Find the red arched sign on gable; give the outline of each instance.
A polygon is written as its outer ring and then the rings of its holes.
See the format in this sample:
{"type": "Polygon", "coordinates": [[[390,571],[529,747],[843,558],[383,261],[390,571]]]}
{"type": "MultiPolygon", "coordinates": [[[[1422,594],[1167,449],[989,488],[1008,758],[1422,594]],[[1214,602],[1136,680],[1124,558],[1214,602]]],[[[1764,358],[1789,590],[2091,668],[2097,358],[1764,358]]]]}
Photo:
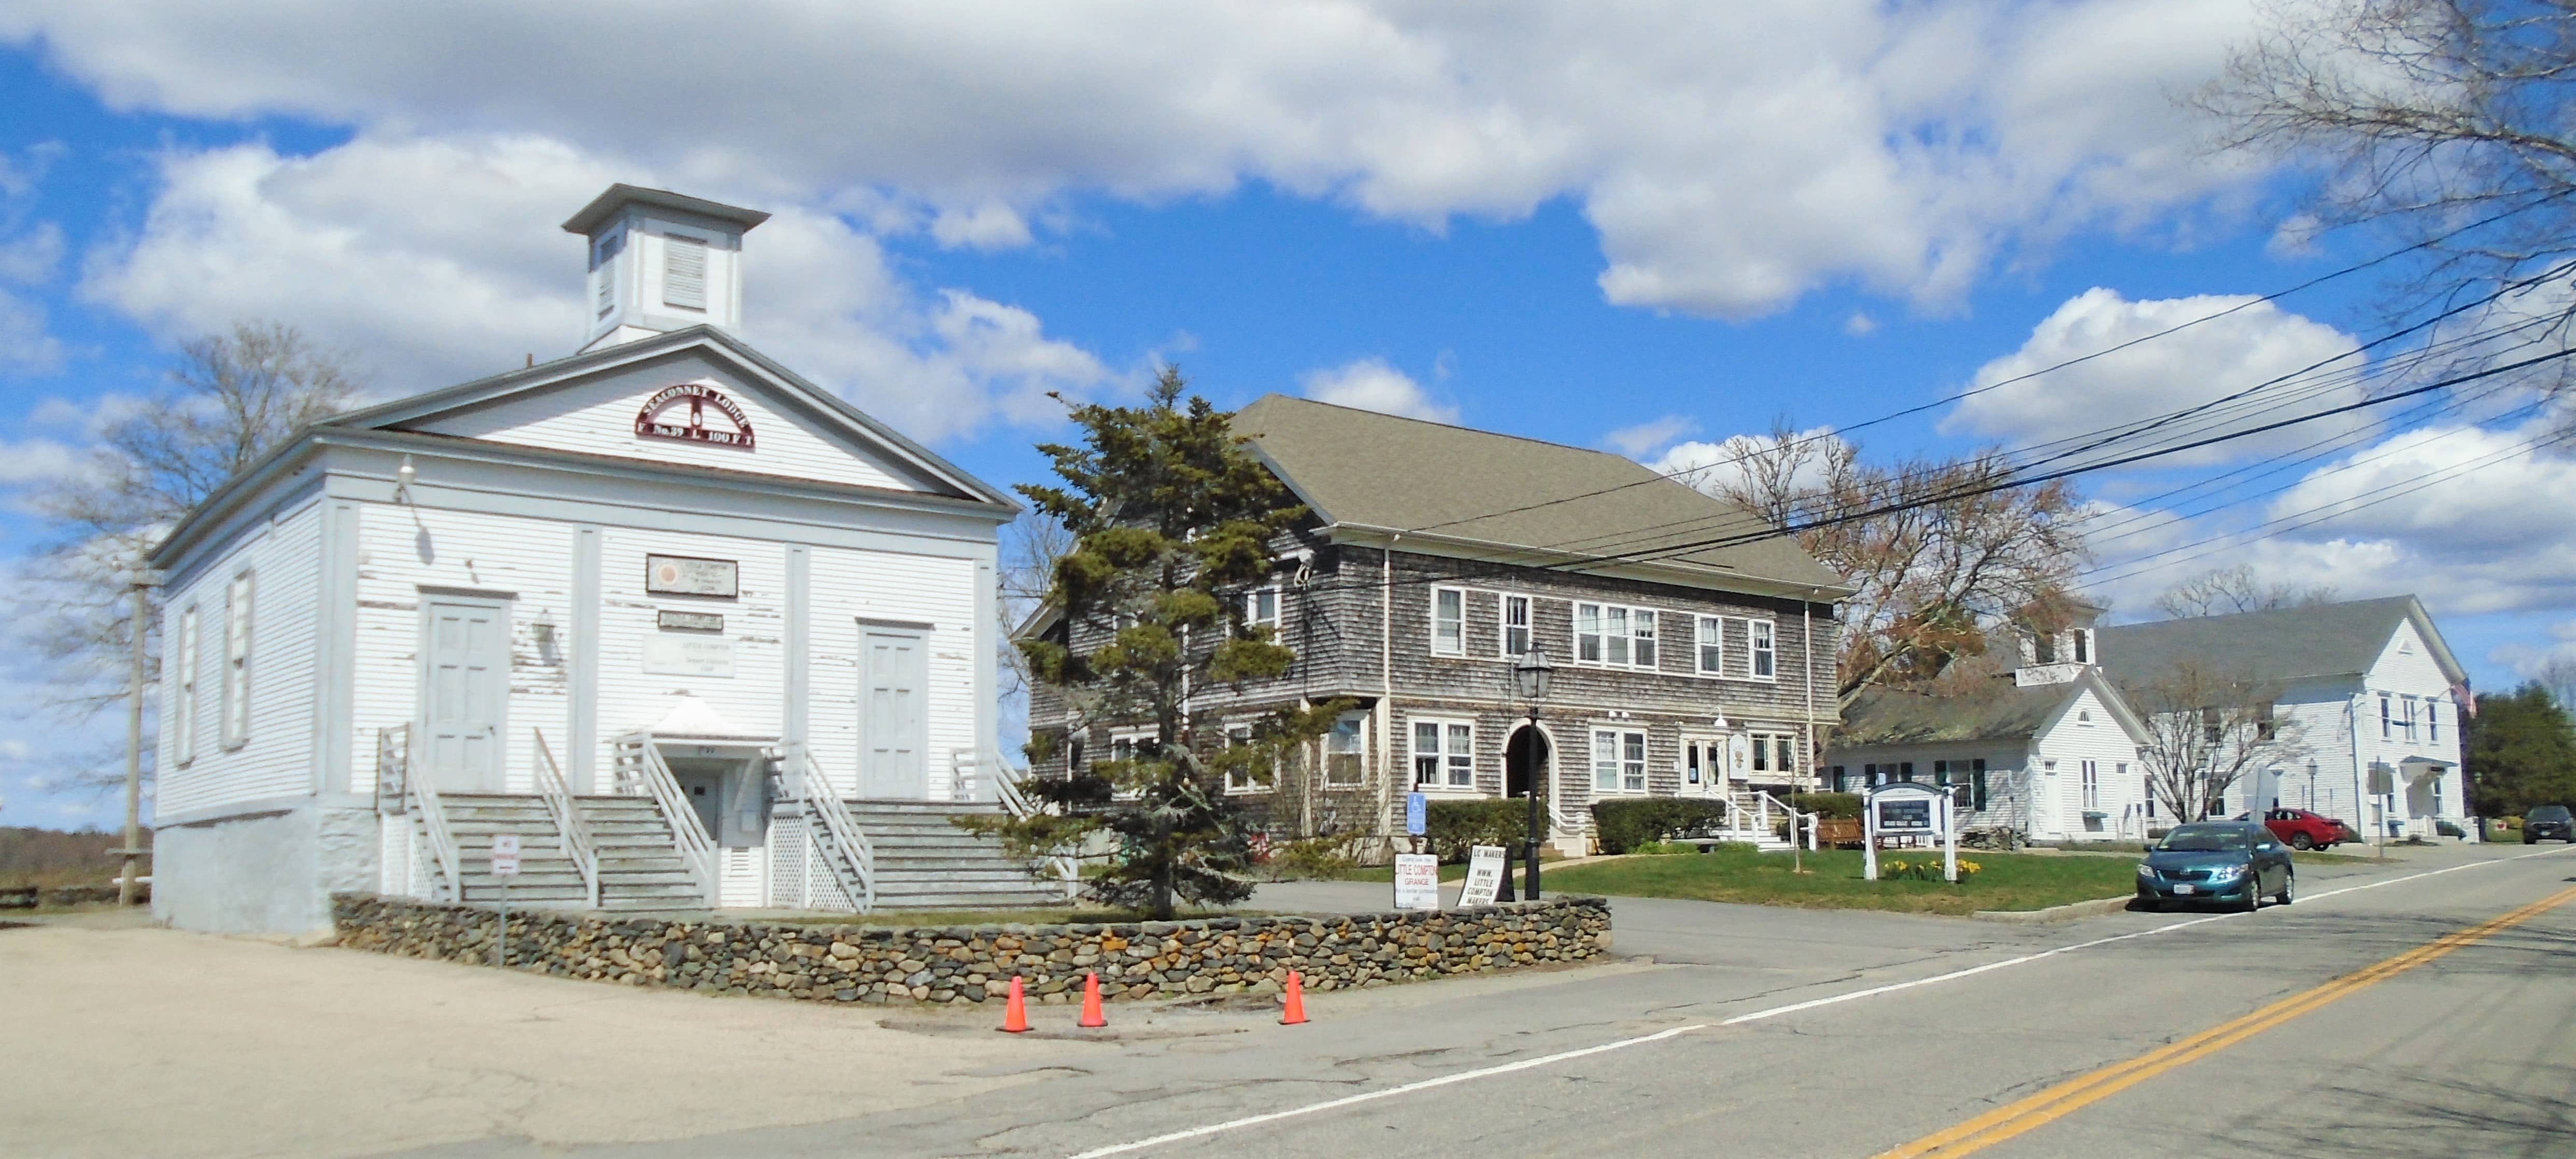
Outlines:
{"type": "Polygon", "coordinates": [[[720,391],[701,383],[684,383],[662,389],[649,398],[635,420],[635,434],[642,437],[715,444],[754,450],[754,433],[744,410],[720,391]],[[717,426],[707,425],[710,410],[720,417],[717,426]]]}

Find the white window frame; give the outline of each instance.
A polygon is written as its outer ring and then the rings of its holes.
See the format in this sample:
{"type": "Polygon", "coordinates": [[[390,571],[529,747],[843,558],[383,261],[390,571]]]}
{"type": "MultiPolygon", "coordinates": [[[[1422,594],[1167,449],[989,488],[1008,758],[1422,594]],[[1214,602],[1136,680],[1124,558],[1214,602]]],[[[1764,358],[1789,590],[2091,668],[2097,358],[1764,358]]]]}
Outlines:
{"type": "MultiPolygon", "coordinates": [[[[1248,768],[1229,769],[1225,775],[1225,790],[1230,794],[1270,793],[1276,786],[1277,772],[1275,761],[1266,779],[1256,777],[1254,771],[1248,768]]],[[[1251,724],[1229,724],[1223,729],[1228,745],[1239,746],[1251,744],[1254,730],[1251,724]]]]}
{"type": "MultiPolygon", "coordinates": [[[[1132,728],[1112,729],[1106,753],[1106,761],[1130,760],[1148,743],[1158,740],[1158,730],[1151,728],[1138,729],[1132,728]]],[[[1113,797],[1126,800],[1142,798],[1142,790],[1113,789],[1113,797]]]]}
{"type": "Polygon", "coordinates": [[[1436,656],[1461,657],[1466,655],[1467,590],[1459,587],[1433,587],[1430,599],[1430,652],[1436,656]],[[1444,620],[1442,604],[1444,599],[1455,600],[1455,617],[1444,620]],[[1443,640],[1444,627],[1451,633],[1451,638],[1445,646],[1443,640]]]}
{"type": "Polygon", "coordinates": [[[1574,616],[1576,638],[1575,661],[1580,666],[1639,671],[1657,671],[1660,666],[1659,636],[1662,616],[1658,609],[1597,601],[1575,601],[1574,616]],[[1592,611],[1593,632],[1584,632],[1586,608],[1592,611]],[[1593,656],[1587,659],[1584,652],[1586,640],[1593,642],[1593,656]]]}
{"type": "Polygon", "coordinates": [[[1772,773],[1794,776],[1798,773],[1799,756],[1796,733],[1774,730],[1749,730],[1748,735],[1752,753],[1751,772],[1772,773]]]}
{"type": "Polygon", "coordinates": [[[1535,600],[1533,596],[1504,593],[1499,596],[1499,626],[1498,637],[1499,659],[1517,660],[1535,645],[1535,600]],[[1520,617],[1516,625],[1512,615],[1517,607],[1520,617]],[[1516,632],[1518,648],[1514,648],[1516,632]]]}
{"type": "Polygon", "coordinates": [[[2401,695],[2400,700],[2400,725],[2405,741],[2411,745],[2416,743],[2418,729],[2417,720],[2418,702],[2419,698],[2412,695],[2401,695]]]}
{"type": "Polygon", "coordinates": [[[1761,619],[1748,619],[1747,679],[1765,682],[1776,682],[1778,678],[1777,661],[1777,625],[1775,620],[1761,619]]]}
{"type": "Polygon", "coordinates": [[[2101,807],[2099,763],[2093,760],[2084,760],[2080,762],[2081,778],[2081,809],[2086,812],[2101,812],[2101,807]]]}
{"type": "Polygon", "coordinates": [[[1324,757],[1323,782],[1327,788],[1347,788],[1364,786],[1367,782],[1367,764],[1368,714],[1364,711],[1352,711],[1342,715],[1322,738],[1324,757]],[[1348,757],[1353,774],[1346,780],[1339,777],[1335,762],[1339,757],[1348,757]],[[1347,741],[1349,751],[1340,751],[1337,747],[1347,741]]]}
{"type": "Polygon", "coordinates": [[[1694,617],[1694,633],[1693,648],[1694,670],[1699,676],[1722,677],[1724,673],[1725,651],[1725,617],[1701,614],[1694,617]]]}
{"type": "Polygon", "coordinates": [[[176,674],[176,694],[174,698],[174,762],[182,766],[190,764],[196,757],[196,732],[200,716],[198,655],[200,624],[199,606],[192,602],[179,613],[172,659],[176,674]]]}
{"type": "Polygon", "coordinates": [[[255,593],[255,571],[247,569],[235,574],[228,583],[225,596],[225,648],[221,673],[221,741],[226,749],[239,749],[248,743],[250,731],[255,593]]]}
{"type": "Polygon", "coordinates": [[[1413,789],[1428,792],[1471,793],[1477,790],[1475,762],[1475,723],[1469,719],[1417,715],[1408,718],[1408,753],[1413,789]],[[1423,743],[1426,730],[1430,733],[1431,744],[1427,752],[1423,743]]]}
{"type": "Polygon", "coordinates": [[[1713,622],[1717,625],[1718,668],[1712,669],[1704,664],[1709,646],[1696,636],[1693,641],[1693,671],[1700,676],[1764,683],[1778,683],[1778,636],[1776,619],[1718,615],[1702,615],[1696,618],[1703,625],[1713,622]],[[1740,671],[1730,669],[1730,664],[1740,658],[1740,671]],[[1739,649],[1733,647],[1732,640],[1740,640],[1744,646],[1739,649]]]}
{"type": "Polygon", "coordinates": [[[1284,621],[1285,593],[1275,584],[1254,589],[1245,593],[1243,614],[1246,627],[1269,627],[1275,640],[1284,621]],[[1269,604],[1268,614],[1264,615],[1260,604],[1266,596],[1269,604]]]}
{"type": "Polygon", "coordinates": [[[1592,790],[1594,797],[1645,795],[1648,791],[1647,762],[1651,739],[1644,730],[1607,726],[1598,726],[1591,729],[1591,747],[1588,755],[1592,768],[1592,790]],[[1608,760],[1604,759],[1603,742],[1609,742],[1608,760]],[[1605,775],[1615,783],[1604,785],[1605,775]]]}
{"type": "Polygon", "coordinates": [[[2438,697],[2425,697],[2424,702],[2424,722],[2426,730],[2426,743],[2431,744],[2438,744],[2440,740],[2439,706],[2445,701],[2438,697]]]}
{"type": "Polygon", "coordinates": [[[2380,733],[2382,739],[2392,739],[2393,733],[2392,695],[2388,693],[2377,693],[2381,728],[2380,733]]]}

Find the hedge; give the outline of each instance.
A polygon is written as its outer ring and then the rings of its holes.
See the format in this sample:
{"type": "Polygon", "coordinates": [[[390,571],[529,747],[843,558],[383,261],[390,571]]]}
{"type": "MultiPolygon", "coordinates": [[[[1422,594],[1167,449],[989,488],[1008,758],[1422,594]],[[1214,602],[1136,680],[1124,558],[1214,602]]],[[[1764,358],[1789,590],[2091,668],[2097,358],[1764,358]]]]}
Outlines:
{"type": "Polygon", "coordinates": [[[1433,852],[1445,862],[1458,863],[1469,860],[1472,845],[1500,845],[1517,849],[1526,840],[1528,802],[1521,798],[1489,798],[1472,800],[1434,801],[1427,804],[1426,828],[1433,852]]]}
{"type": "Polygon", "coordinates": [[[1591,807],[1601,852],[1608,854],[1626,853],[1642,845],[1683,835],[1695,829],[1722,825],[1726,812],[1725,802],[1709,799],[1649,797],[1595,802],[1591,807]]]}
{"type": "Polygon", "coordinates": [[[1858,819],[1862,812],[1862,796],[1854,793],[1820,793],[1793,794],[1790,798],[1791,807],[1803,813],[1813,813],[1826,818],[1839,818],[1858,819]]]}

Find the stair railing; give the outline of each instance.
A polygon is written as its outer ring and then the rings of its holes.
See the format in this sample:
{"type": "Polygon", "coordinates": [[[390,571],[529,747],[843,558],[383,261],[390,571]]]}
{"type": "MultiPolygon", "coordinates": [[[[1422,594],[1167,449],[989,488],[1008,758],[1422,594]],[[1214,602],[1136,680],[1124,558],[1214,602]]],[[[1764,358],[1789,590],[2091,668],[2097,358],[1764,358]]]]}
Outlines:
{"type": "Polygon", "coordinates": [[[540,729],[532,729],[535,743],[535,782],[560,835],[563,848],[582,878],[588,908],[597,909],[602,904],[598,857],[585,820],[580,813],[560,768],[540,729]]]}
{"type": "MultiPolygon", "coordinates": [[[[398,739],[391,742],[399,748],[404,797],[408,811],[418,818],[421,830],[429,840],[434,859],[442,875],[444,895],[432,899],[459,903],[463,899],[459,851],[432,776],[413,775],[410,766],[410,730],[408,725],[397,727],[398,739]]],[[[389,743],[380,731],[380,755],[389,743]]]]}
{"type": "Polygon", "coordinates": [[[857,894],[848,898],[857,912],[865,913],[873,910],[875,889],[875,857],[872,844],[850,814],[845,803],[814,764],[809,753],[801,744],[791,747],[786,758],[795,765],[797,791],[809,822],[809,833],[827,844],[855,871],[857,894]]]}
{"type": "Polygon", "coordinates": [[[714,844],[697,814],[680,789],[651,732],[629,733],[619,740],[620,787],[639,787],[655,801],[672,833],[675,849],[699,880],[710,908],[720,906],[719,883],[714,844]]]}
{"type": "MultiPolygon", "coordinates": [[[[1029,774],[1003,760],[998,752],[957,750],[956,757],[974,756],[978,765],[989,769],[997,800],[1008,814],[1016,819],[1025,819],[1044,810],[1022,787],[1022,783],[1029,774]]],[[[1080,868],[1072,856],[1060,855],[1043,859],[1044,866],[1063,886],[1069,900],[1077,895],[1081,887],[1080,868]]]]}

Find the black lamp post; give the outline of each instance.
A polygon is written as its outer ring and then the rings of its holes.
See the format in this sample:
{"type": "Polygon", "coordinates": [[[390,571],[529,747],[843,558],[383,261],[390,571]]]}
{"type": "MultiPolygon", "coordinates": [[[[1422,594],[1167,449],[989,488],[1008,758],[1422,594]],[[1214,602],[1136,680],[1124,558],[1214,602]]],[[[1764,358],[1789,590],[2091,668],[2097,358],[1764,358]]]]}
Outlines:
{"type": "MultiPolygon", "coordinates": [[[[1541,834],[1545,832],[1541,801],[1543,773],[1535,751],[1543,742],[1539,727],[1538,703],[1548,695],[1551,687],[1553,668],[1541,647],[1534,644],[1514,663],[1513,672],[1517,691],[1527,705],[1530,734],[1527,752],[1528,769],[1527,786],[1529,799],[1527,828],[1525,834],[1525,900],[1538,900],[1540,896],[1539,849],[1541,834]]],[[[1551,747],[1548,764],[1552,768],[1553,752],[1551,747]]]]}

